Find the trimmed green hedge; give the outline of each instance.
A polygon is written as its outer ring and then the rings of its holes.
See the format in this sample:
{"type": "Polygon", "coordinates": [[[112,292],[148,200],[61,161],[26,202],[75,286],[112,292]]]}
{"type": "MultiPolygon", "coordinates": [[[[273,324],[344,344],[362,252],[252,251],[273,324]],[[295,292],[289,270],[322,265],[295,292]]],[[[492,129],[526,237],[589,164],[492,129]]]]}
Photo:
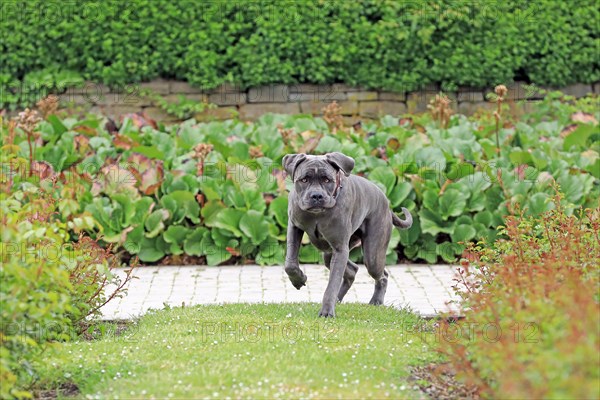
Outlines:
{"type": "Polygon", "coordinates": [[[429,83],[441,83],[446,90],[457,85],[482,86],[521,80],[550,85],[599,81],[600,72],[597,50],[600,46],[599,11],[595,0],[579,0],[575,2],[535,1],[478,2],[451,0],[441,1],[435,6],[426,1],[328,1],[210,2],[152,0],[101,3],[87,0],[66,3],[40,0],[3,1],[0,25],[0,67],[1,107],[22,103],[22,91],[35,90],[41,81],[50,86],[81,78],[117,85],[148,80],[158,77],[182,79],[209,88],[231,81],[244,87],[273,83],[323,83],[342,82],[352,85],[404,91],[429,83]]]}

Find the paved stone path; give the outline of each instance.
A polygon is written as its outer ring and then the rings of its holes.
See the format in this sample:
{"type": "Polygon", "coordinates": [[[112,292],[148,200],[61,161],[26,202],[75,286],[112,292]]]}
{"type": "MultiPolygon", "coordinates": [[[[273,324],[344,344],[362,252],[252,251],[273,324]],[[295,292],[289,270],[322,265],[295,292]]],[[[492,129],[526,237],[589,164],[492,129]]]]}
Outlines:
{"type": "MultiPolygon", "coordinates": [[[[204,304],[215,304],[245,302],[249,303],[312,302],[320,303],[327,283],[328,271],[323,265],[301,265],[308,278],[307,285],[298,291],[290,283],[282,267],[238,266],[211,267],[201,266],[178,266],[142,267],[136,269],[133,275],[138,277],[130,282],[126,296],[112,301],[102,308],[103,318],[108,320],[127,319],[141,315],[151,308],[160,309],[166,304],[173,306],[204,304]]],[[[448,302],[457,298],[452,288],[456,267],[445,265],[397,265],[387,267],[390,274],[385,304],[397,307],[407,307],[424,316],[431,316],[457,308],[448,302]]],[[[374,289],[373,280],[368,274],[365,268],[361,267],[357,273],[355,282],[343,301],[367,303],[370,299],[374,289]]]]}

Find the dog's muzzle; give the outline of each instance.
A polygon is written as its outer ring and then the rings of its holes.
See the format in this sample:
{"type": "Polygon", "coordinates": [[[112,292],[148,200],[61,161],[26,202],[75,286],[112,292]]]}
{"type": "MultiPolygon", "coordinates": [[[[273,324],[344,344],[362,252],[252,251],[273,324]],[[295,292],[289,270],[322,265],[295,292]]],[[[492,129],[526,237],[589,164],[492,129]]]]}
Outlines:
{"type": "Polygon", "coordinates": [[[314,192],[309,194],[309,198],[311,207],[319,207],[323,205],[325,197],[324,194],[318,192],[314,192]]]}

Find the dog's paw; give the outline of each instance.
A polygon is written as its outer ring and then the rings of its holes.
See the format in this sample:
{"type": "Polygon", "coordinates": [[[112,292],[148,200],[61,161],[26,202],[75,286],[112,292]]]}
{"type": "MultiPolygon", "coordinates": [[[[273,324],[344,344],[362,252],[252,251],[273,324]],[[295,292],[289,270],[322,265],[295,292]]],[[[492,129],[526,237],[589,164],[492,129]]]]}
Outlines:
{"type": "Polygon", "coordinates": [[[288,276],[290,281],[295,288],[299,290],[306,285],[307,277],[304,273],[300,268],[298,264],[294,263],[286,263],[285,270],[288,276]]]}
{"type": "Polygon", "coordinates": [[[381,305],[383,304],[383,300],[379,299],[371,299],[369,303],[371,305],[381,305]]]}
{"type": "Polygon", "coordinates": [[[330,318],[334,318],[335,316],[335,309],[333,308],[325,307],[325,306],[320,310],[319,315],[319,317],[330,318]]]}
{"type": "Polygon", "coordinates": [[[300,269],[297,274],[289,275],[289,278],[292,284],[295,288],[299,290],[304,286],[306,285],[307,277],[300,269]]]}

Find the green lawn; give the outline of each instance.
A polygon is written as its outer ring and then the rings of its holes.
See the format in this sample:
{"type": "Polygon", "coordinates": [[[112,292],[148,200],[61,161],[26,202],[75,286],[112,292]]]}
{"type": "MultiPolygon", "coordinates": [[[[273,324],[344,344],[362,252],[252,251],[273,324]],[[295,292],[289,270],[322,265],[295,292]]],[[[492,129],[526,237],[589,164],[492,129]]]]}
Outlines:
{"type": "Polygon", "coordinates": [[[39,387],[52,388],[68,382],[74,383],[81,392],[77,396],[97,395],[101,398],[278,398],[415,398],[422,397],[408,380],[411,366],[439,360],[439,356],[427,346],[434,333],[426,333],[429,323],[406,311],[360,304],[340,304],[337,309],[338,318],[332,321],[316,318],[320,304],[295,304],[200,306],[154,311],[146,315],[120,335],[105,334],[101,339],[59,344],[46,353],[39,374],[45,378],[38,382],[39,387]]]}

